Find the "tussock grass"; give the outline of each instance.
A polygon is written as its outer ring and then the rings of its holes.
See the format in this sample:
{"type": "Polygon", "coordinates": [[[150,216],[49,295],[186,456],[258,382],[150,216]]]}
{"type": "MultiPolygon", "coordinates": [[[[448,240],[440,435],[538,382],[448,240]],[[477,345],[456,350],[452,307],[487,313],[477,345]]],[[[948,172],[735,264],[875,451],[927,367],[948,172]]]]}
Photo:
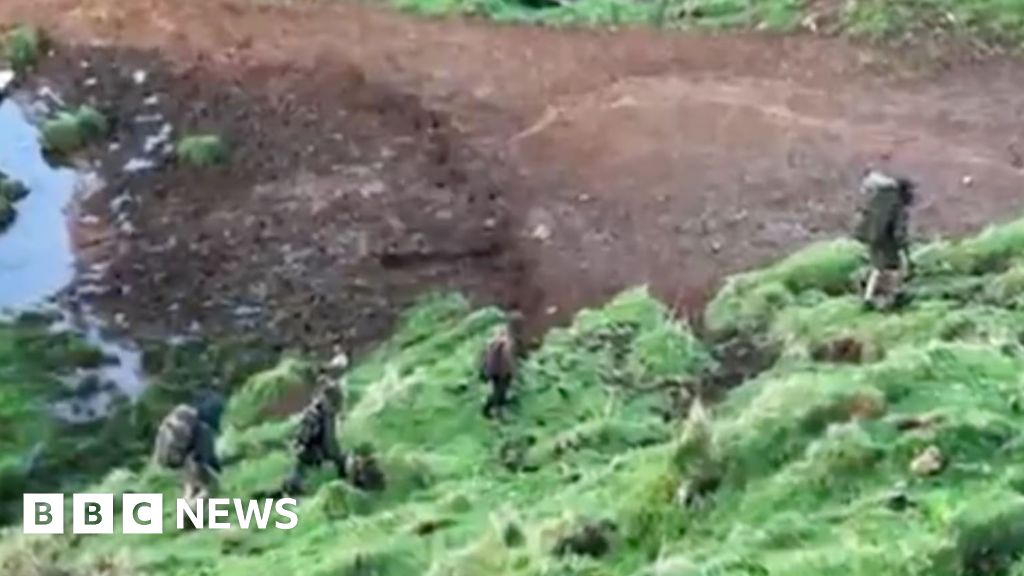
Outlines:
{"type": "Polygon", "coordinates": [[[176,144],[175,151],[179,161],[191,166],[199,168],[206,168],[226,163],[229,155],[227,147],[218,135],[205,134],[203,135],[190,135],[183,138],[176,144]]]}
{"type": "Polygon", "coordinates": [[[45,48],[45,39],[40,31],[32,26],[22,25],[7,31],[2,38],[2,54],[15,72],[22,74],[33,68],[38,62],[45,48]]]}
{"type": "Polygon", "coordinates": [[[58,155],[70,155],[105,138],[109,130],[109,124],[107,120],[99,111],[89,106],[82,106],[75,110],[67,110],[59,112],[54,116],[43,123],[41,130],[42,146],[45,152],[58,155]]]}
{"type": "MultiPolygon", "coordinates": [[[[372,446],[389,481],[383,493],[356,490],[326,468],[310,478],[311,493],[300,500],[300,525],[293,531],[174,532],[161,535],[48,540],[43,565],[56,570],[90,566],[93,559],[118,558],[138,573],[157,575],[270,573],[429,575],[789,575],[1022,574],[1024,420],[1020,420],[1024,366],[1016,261],[1024,252],[1013,223],[970,240],[919,247],[922,266],[911,287],[917,296],[905,309],[884,315],[861,308],[853,281],[863,264],[859,247],[842,241],[812,247],[767,268],[733,278],[708,308],[709,325],[777,341],[784,351],[775,366],[728,393],[718,405],[692,408],[690,418],[665,421],[661,412],[671,387],[714,367],[710,351],[643,289],[629,290],[602,307],[580,312],[570,326],[552,330],[524,364],[515,386],[515,404],[505,422],[488,422],[479,412],[487,390],[477,378],[475,362],[491,330],[506,318],[497,308],[472,309],[461,296],[433,296],[405,314],[394,336],[354,366],[348,377],[349,408],[339,430],[344,447],[372,446]],[[839,336],[855,338],[871,350],[860,364],[812,361],[809,347],[839,336]],[[947,465],[933,476],[912,473],[911,461],[934,447],[947,465]],[[598,528],[608,548],[572,545],[598,528]],[[979,291],[936,290],[953,282],[983,281],[979,291]],[[765,286],[782,297],[764,306],[765,286]],[[940,252],[957,264],[941,266],[940,252]]],[[[238,385],[220,448],[228,465],[222,481],[228,496],[244,497],[275,486],[291,466],[287,444],[296,422],[289,417],[265,417],[300,381],[301,361],[289,360],[238,385]]],[[[113,471],[99,486],[114,491],[161,491],[171,498],[178,490],[174,476],[136,465],[113,471]]],[[[17,534],[3,538],[0,564],[18,566],[17,534]]]]}

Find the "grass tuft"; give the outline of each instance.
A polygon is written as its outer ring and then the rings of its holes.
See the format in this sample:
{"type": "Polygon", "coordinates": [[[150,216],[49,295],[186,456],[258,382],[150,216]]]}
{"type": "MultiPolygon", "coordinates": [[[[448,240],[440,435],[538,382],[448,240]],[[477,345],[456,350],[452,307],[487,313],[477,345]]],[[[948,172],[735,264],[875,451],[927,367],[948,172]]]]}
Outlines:
{"type": "Polygon", "coordinates": [[[179,161],[197,168],[203,168],[215,166],[227,162],[229,156],[227,147],[218,135],[191,135],[183,138],[176,144],[176,154],[179,161]]]}
{"type": "Polygon", "coordinates": [[[100,112],[89,106],[81,106],[76,110],[59,112],[53,117],[44,122],[41,131],[42,148],[48,153],[63,156],[74,154],[84,148],[101,140],[107,136],[109,129],[108,121],[100,112]]]}
{"type": "MultiPolygon", "coordinates": [[[[882,314],[861,308],[853,279],[862,268],[861,249],[845,240],[817,245],[727,283],[709,311],[718,327],[777,342],[782,354],[772,368],[741,383],[712,406],[695,402],[686,421],[665,416],[672,389],[715,367],[706,346],[642,288],[626,291],[601,307],[580,311],[570,325],[551,330],[522,366],[506,419],[497,423],[479,413],[487,391],[477,373],[477,360],[492,330],[506,317],[496,308],[474,309],[458,295],[426,297],[402,318],[393,337],[357,362],[348,374],[349,406],[339,425],[339,441],[348,452],[372,452],[387,481],[381,490],[361,490],[326,467],[310,474],[294,531],[167,532],[161,535],[47,539],[43,565],[53,573],[76,574],[97,559],[118,559],[136,573],[163,576],[200,573],[234,576],[261,573],[550,576],[554,574],[625,575],[755,574],[884,576],[1024,573],[1024,470],[1024,422],[1021,418],[1024,312],[1017,305],[1022,246],[1014,222],[965,241],[918,247],[921,269],[910,285],[916,297],[900,311],[882,314]],[[867,349],[855,362],[819,362],[809,349],[840,338],[855,340],[867,349]],[[923,476],[914,463],[926,450],[941,455],[943,466],[923,476]]],[[[222,482],[225,497],[247,497],[275,488],[293,465],[288,444],[295,424],[281,403],[308,392],[308,364],[287,358],[236,386],[219,450],[226,462],[222,482]]],[[[72,345],[39,335],[4,338],[0,331],[0,366],[15,366],[15,376],[0,374],[0,423],[17,422],[0,431],[0,485],[12,502],[33,483],[23,471],[33,445],[49,437],[47,420],[38,418],[42,396],[26,392],[29,381],[45,390],[49,367],[67,366],[72,345]]],[[[176,498],[177,478],[129,459],[108,475],[79,484],[81,491],[158,492],[176,498]]],[[[22,566],[26,547],[19,534],[0,536],[0,566],[22,566]]],[[[189,363],[200,356],[188,351],[153,364],[189,363]]]]}
{"type": "Polygon", "coordinates": [[[36,27],[21,25],[7,32],[2,39],[4,56],[16,73],[23,74],[35,67],[45,49],[45,40],[41,32],[36,27]]]}

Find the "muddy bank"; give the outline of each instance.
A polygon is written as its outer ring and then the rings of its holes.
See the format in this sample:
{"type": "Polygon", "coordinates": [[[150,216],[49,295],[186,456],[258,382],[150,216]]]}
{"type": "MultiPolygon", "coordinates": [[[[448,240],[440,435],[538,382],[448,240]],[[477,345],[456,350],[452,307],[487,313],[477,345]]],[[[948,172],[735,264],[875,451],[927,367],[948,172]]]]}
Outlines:
{"type": "Polygon", "coordinates": [[[508,242],[510,224],[505,203],[507,170],[467,146],[445,115],[424,108],[417,99],[368,80],[356,69],[315,70],[287,66],[255,67],[230,75],[200,66],[175,70],[152,52],[60,46],[31,83],[49,87],[69,102],[92,104],[110,119],[114,131],[108,142],[88,153],[107,185],[95,194],[82,196],[75,241],[85,264],[94,266],[69,294],[72,299],[92,304],[122,330],[147,337],[256,332],[284,347],[325,347],[336,341],[355,347],[386,335],[397,312],[429,290],[462,290],[484,302],[515,303],[523,290],[515,252],[508,242]],[[174,160],[173,141],[195,133],[218,134],[231,150],[226,165],[202,170],[174,160]]]}

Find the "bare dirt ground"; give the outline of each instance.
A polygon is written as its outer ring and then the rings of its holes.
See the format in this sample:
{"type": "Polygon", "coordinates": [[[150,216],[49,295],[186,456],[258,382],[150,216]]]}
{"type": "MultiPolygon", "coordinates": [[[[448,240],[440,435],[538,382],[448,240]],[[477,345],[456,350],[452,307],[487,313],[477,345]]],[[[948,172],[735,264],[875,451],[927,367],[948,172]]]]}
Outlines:
{"type": "Polygon", "coordinates": [[[117,114],[125,140],[135,132],[122,121],[135,115],[150,92],[126,91],[133,70],[143,66],[164,98],[160,110],[178,128],[224,132],[236,151],[230,166],[199,175],[178,166],[113,180],[105,194],[115,196],[127,189],[136,197],[132,233],[104,237],[118,255],[107,274],[120,291],[100,301],[136,326],[177,331],[197,320],[205,327],[228,327],[249,313],[283,339],[319,343],[336,335],[355,345],[382,335],[397,308],[428,287],[460,287],[482,299],[522,307],[537,330],[630,285],[649,283],[659,295],[682,308],[697,309],[723,275],[762,263],[806,242],[846,232],[857,179],[867,165],[887,167],[920,180],[922,197],[915,214],[918,234],[957,233],[1016,216],[1024,203],[1024,66],[1008,61],[962,63],[889,55],[841,40],[810,37],[703,36],[637,31],[558,31],[452,20],[426,21],[358,3],[270,5],[253,2],[194,0],[6,0],[0,4],[0,21],[43,24],[65,47],[44,69],[44,77],[63,79],[65,91],[94,99],[117,114]],[[92,73],[76,63],[83,59],[105,63],[94,95],[79,88],[92,73]]]}

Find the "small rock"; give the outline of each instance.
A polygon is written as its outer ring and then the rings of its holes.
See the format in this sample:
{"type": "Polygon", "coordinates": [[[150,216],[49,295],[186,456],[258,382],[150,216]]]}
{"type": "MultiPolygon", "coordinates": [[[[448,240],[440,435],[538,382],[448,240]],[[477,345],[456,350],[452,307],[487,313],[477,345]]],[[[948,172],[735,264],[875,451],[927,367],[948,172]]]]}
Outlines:
{"type": "Polygon", "coordinates": [[[37,90],[37,95],[40,100],[48,101],[53,103],[58,107],[62,108],[66,106],[64,101],[50,86],[43,86],[37,90]]]}
{"type": "Polygon", "coordinates": [[[534,229],[531,234],[532,237],[541,241],[547,241],[551,236],[551,231],[549,227],[543,224],[538,224],[534,229]]]}
{"type": "Polygon", "coordinates": [[[555,306],[549,306],[546,310],[546,314],[550,315],[554,315],[558,312],[558,308],[555,306]]]}
{"type": "Polygon", "coordinates": [[[133,121],[137,124],[150,124],[162,122],[165,118],[159,113],[153,113],[151,114],[141,114],[134,116],[133,121]]]}
{"type": "Polygon", "coordinates": [[[140,85],[145,83],[148,77],[148,73],[144,70],[139,69],[134,72],[132,76],[133,80],[136,85],[140,85]]]}
{"type": "Polygon", "coordinates": [[[913,502],[905,492],[901,491],[894,491],[887,496],[886,501],[886,506],[890,509],[896,512],[901,512],[913,506],[913,502]]]}
{"type": "Polygon", "coordinates": [[[818,31],[818,21],[821,15],[822,14],[810,14],[802,19],[800,25],[805,29],[815,35],[818,31]]]}
{"type": "Polygon", "coordinates": [[[591,196],[589,194],[583,193],[578,196],[578,200],[583,203],[588,202],[591,200],[591,196]]]}
{"type": "Polygon", "coordinates": [[[115,213],[123,211],[128,205],[132,203],[132,197],[126,192],[114,198],[109,203],[111,211],[115,213]]]}
{"type": "Polygon", "coordinates": [[[3,96],[12,85],[15,79],[15,73],[11,70],[4,69],[0,71],[0,96],[3,96]]]}
{"type": "Polygon", "coordinates": [[[488,218],[484,220],[483,224],[484,228],[490,230],[490,229],[494,229],[496,226],[497,222],[495,218],[488,218]]]}
{"type": "Polygon", "coordinates": [[[961,184],[966,187],[971,187],[973,183],[973,177],[969,175],[965,175],[962,179],[961,184]]]}
{"type": "Polygon", "coordinates": [[[945,461],[943,456],[938,447],[931,445],[914,458],[910,466],[911,472],[918,476],[930,476],[939,473],[945,466],[945,461]]]}
{"type": "Polygon", "coordinates": [[[83,86],[89,88],[97,86],[99,82],[98,78],[94,77],[89,77],[83,81],[83,86]]]}
{"type": "Polygon", "coordinates": [[[122,169],[123,172],[128,173],[135,173],[156,168],[156,163],[150,159],[144,158],[132,158],[126,163],[122,169]]]}
{"type": "Polygon", "coordinates": [[[153,95],[149,96],[143,100],[143,105],[146,106],[151,106],[149,107],[155,106],[159,104],[160,99],[159,95],[153,95]]]}

